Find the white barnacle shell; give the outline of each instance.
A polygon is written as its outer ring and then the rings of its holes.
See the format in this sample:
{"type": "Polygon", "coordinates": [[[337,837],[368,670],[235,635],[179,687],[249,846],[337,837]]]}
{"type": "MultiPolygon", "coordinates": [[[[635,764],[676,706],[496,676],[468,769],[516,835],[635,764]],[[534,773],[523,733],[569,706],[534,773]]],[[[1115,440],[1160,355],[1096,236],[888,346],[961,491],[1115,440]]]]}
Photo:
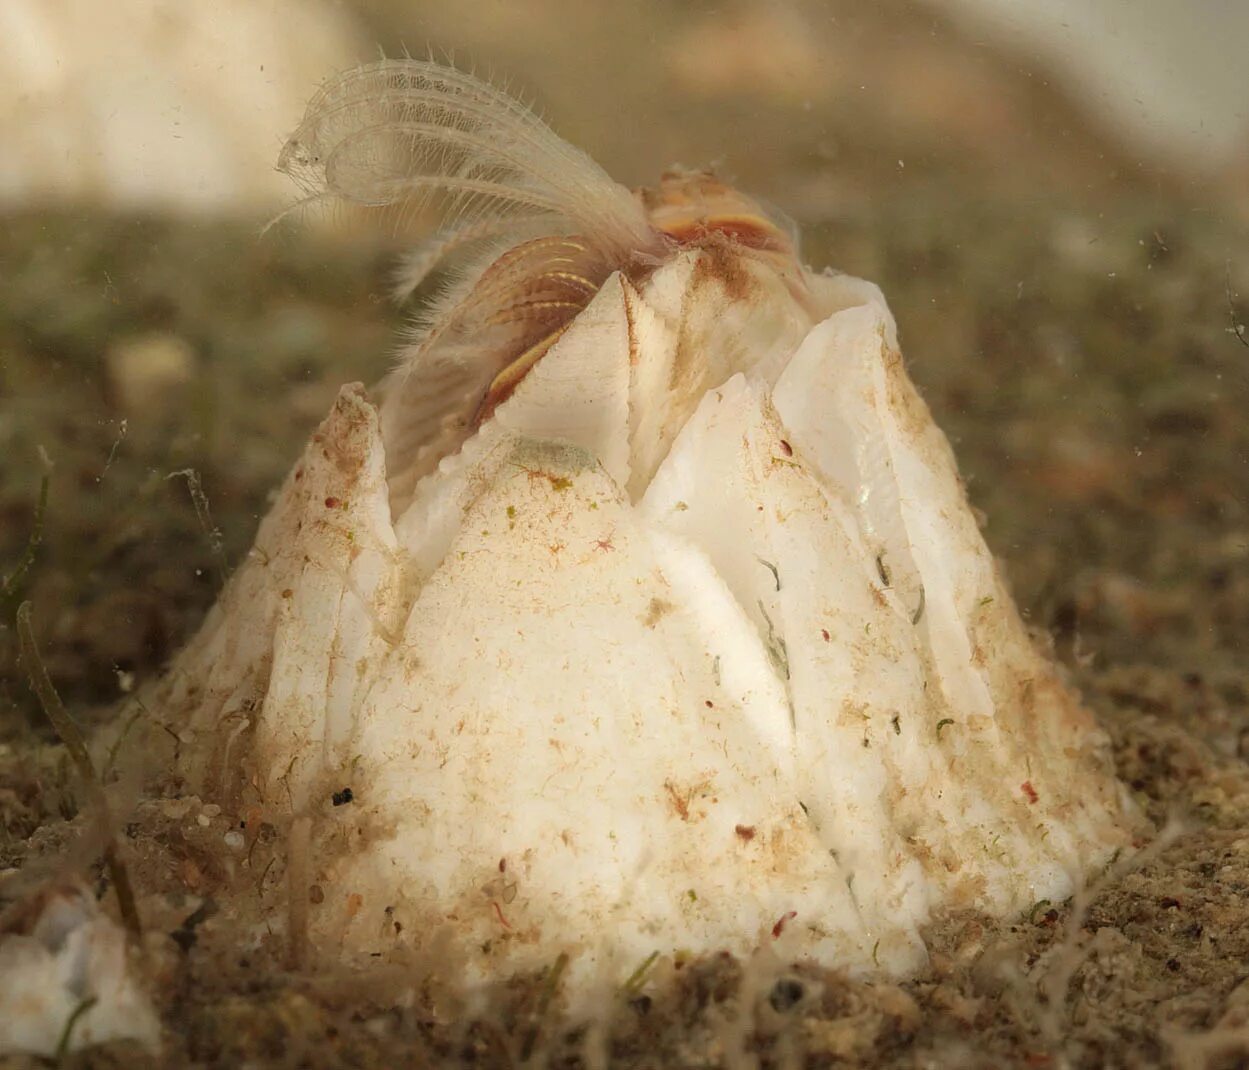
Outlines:
{"type": "MultiPolygon", "coordinates": [[[[592,251],[595,288],[558,323],[528,323],[518,335],[492,334],[490,314],[447,340],[460,309],[519,309],[552,269],[546,260],[490,290],[488,264],[476,268],[374,399],[358,384],[345,387],[261,526],[254,548],[155,699],[185,718],[182,766],[202,794],[257,807],[310,833],[308,866],[324,894],[305,919],[313,946],[328,954],[367,955],[450,938],[478,977],[546,966],[566,952],[581,975],[619,982],[656,951],[748,951],[764,942],[856,972],[907,973],[924,961],[920,927],[941,908],[1017,913],[1042,898],[1057,899],[1124,842],[1134,814],[1108,768],[1102,734],[1028,637],[968,507],[949,446],[905,374],[889,309],[873,284],[804,270],[774,229],[690,203],[715,185],[680,180],[648,204],[603,179],[591,205],[524,219],[524,241],[575,238],[592,251]],[[615,213],[614,231],[594,244],[582,231],[615,213]],[[498,371],[523,349],[520,375],[498,371]]],[[[325,94],[357,93],[372,138],[393,94],[426,102],[432,114],[402,113],[421,153],[439,121],[462,133],[499,114],[478,82],[427,64],[382,64],[325,94]]],[[[426,154],[478,197],[503,165],[445,153],[426,154]]],[[[303,166],[335,156],[315,111],[300,130],[303,166]]],[[[551,154],[546,127],[523,126],[525,144],[551,154]]],[[[560,165],[538,152],[538,172],[560,165]]]]}

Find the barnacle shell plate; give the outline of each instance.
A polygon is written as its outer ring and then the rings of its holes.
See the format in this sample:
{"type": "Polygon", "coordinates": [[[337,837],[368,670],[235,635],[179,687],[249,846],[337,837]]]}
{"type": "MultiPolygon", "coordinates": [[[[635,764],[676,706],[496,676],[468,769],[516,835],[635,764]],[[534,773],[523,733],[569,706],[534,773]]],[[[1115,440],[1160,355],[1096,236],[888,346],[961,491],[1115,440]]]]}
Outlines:
{"type": "Polygon", "coordinates": [[[257,793],[270,810],[314,817],[313,875],[326,894],[309,916],[315,943],[326,951],[369,954],[450,935],[477,976],[547,966],[565,950],[581,975],[619,981],[655,951],[749,951],[762,941],[858,972],[909,973],[924,960],[920,929],[936,909],[967,907],[1003,914],[1067,894],[1080,875],[1123,843],[1132,812],[1106,765],[1103,737],[1030,642],[968,508],[949,447],[905,375],[890,313],[875,286],[843,276],[808,276],[802,301],[766,264],[694,249],[661,266],[639,290],[616,274],[489,422],[425,479],[393,520],[380,412],[359,386],[346,386],[261,528],[255,549],[165,683],[160,702],[186,712],[186,770],[206,794],[257,793]],[[331,791],[351,784],[353,804],[332,807],[331,791]]]}

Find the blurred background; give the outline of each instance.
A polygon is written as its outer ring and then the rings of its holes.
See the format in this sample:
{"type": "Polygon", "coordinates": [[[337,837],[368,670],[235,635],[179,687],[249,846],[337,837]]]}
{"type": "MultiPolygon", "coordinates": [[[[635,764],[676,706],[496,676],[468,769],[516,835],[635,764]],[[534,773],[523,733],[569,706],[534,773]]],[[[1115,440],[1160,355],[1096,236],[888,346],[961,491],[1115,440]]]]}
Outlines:
{"type": "Polygon", "coordinates": [[[1025,610],[1101,705],[1174,684],[1180,716],[1207,718],[1222,744],[1235,750],[1248,703],[1242,653],[1249,626],[1246,411],[1249,365],[1238,287],[1248,288],[1249,6],[1235,0],[656,0],[455,0],[0,0],[0,674],[0,723],[27,732],[32,705],[15,662],[10,624],[18,600],[32,598],[53,676],[79,708],[108,703],[157,671],[183,641],[248,545],[271,493],[342,382],[382,375],[403,317],[385,298],[395,236],[295,224],[259,231],[294,195],[273,163],[321,77],[383,53],[443,58],[510,86],[623,183],[647,184],[669,165],[707,166],[785,211],[802,227],[806,259],[880,281],[896,313],[909,366],[949,436],[1025,610]]]}
{"type": "Polygon", "coordinates": [[[426,0],[115,0],[5,0],[0,6],[0,126],[6,148],[0,167],[0,196],[10,205],[67,202],[198,211],[269,211],[290,194],[271,164],[318,82],[329,72],[386,54],[434,55],[495,77],[535,102],[556,128],[630,186],[645,183],[674,161],[696,166],[714,161],[725,173],[807,219],[845,210],[867,198],[932,182],[956,183],[966,190],[1046,198],[1127,188],[1236,198],[1249,158],[1249,64],[1243,63],[1249,8],[1235,0],[892,0],[866,4],[840,0],[643,0],[629,4],[556,0],[430,2],[426,0]]]}

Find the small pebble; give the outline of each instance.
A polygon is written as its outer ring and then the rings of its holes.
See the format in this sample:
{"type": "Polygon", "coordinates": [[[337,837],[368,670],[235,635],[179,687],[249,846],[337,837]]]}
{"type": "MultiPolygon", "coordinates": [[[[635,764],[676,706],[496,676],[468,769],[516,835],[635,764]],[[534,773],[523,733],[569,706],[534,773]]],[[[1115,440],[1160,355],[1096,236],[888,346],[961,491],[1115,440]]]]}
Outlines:
{"type": "Polygon", "coordinates": [[[175,400],[179,391],[185,389],[194,377],[197,360],[195,352],[185,340],[175,335],[164,333],[154,333],[117,341],[108,348],[105,359],[109,381],[120,409],[127,414],[168,408],[175,400]]]}
{"type": "Polygon", "coordinates": [[[242,849],[245,843],[245,839],[242,833],[236,830],[230,830],[224,834],[223,839],[227,847],[236,850],[242,849]]]}

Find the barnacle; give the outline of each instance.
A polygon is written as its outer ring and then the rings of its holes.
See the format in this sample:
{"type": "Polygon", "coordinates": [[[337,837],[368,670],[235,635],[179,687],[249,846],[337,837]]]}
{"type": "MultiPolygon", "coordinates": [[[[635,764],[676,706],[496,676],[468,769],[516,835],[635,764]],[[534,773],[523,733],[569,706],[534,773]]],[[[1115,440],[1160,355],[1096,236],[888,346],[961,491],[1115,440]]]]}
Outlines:
{"type": "Polygon", "coordinates": [[[935,910],[962,907],[1005,914],[1066,894],[1087,870],[1127,843],[1135,814],[1108,768],[1103,736],[1026,633],[966,502],[949,446],[905,374],[889,309],[871,283],[805,269],[788,226],[708,174],[672,172],[650,191],[628,192],[506,95],[461,72],[410,60],[382,62],[339,77],[319,92],[281,157],[311,202],[341,201],[401,214],[440,209],[445,225],[402,268],[403,291],[457,258],[459,274],[414,330],[401,361],[372,398],[358,385],[346,386],[262,525],[253,551],[151,701],[181,721],[179,768],[200,793],[288,828],[323,898],[290,914],[323,955],[380,955],[450,937],[478,976],[546,965],[567,951],[576,976],[620,982],[657,951],[750,949],[761,940],[859,972],[907,973],[924,960],[920,929],[935,910]]]}

